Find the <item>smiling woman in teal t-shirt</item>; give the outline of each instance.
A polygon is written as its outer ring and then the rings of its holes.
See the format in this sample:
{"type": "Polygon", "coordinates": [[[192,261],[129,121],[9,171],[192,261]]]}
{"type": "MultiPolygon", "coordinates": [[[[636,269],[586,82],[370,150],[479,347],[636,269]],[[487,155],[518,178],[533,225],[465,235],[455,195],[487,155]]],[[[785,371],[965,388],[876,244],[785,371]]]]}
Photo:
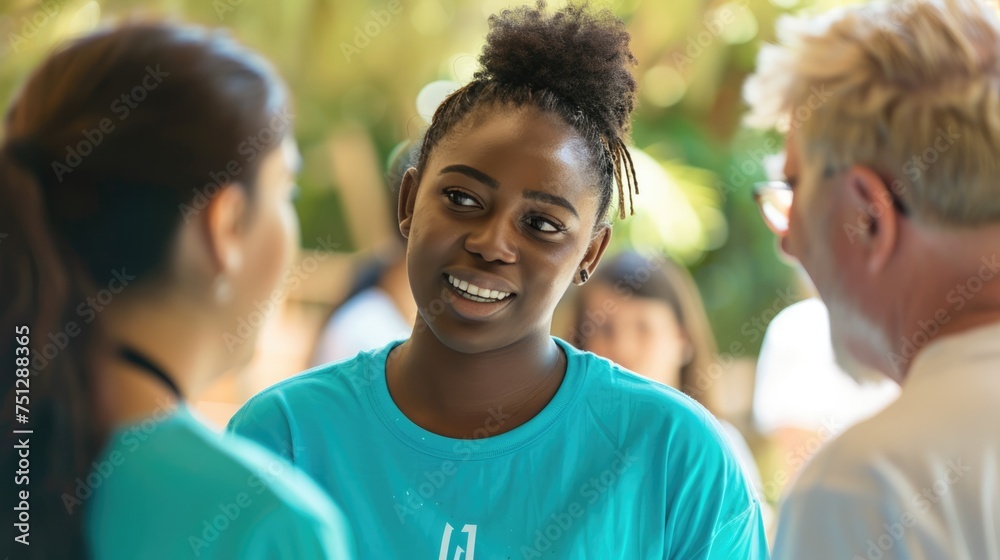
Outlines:
{"type": "Polygon", "coordinates": [[[423,140],[417,166],[405,173],[400,190],[399,227],[407,242],[408,275],[419,313],[410,339],[345,361],[326,365],[272,387],[248,402],[232,420],[229,429],[288,456],[336,498],[354,527],[356,540],[371,558],[458,560],[555,558],[703,560],[767,558],[759,505],[716,421],[691,399],[550,337],[554,308],[571,282],[583,283],[592,275],[611,238],[607,214],[616,184],[621,216],[636,181],[625,143],[636,86],[628,68],[633,62],[624,25],[611,14],[571,5],[554,14],[525,6],[490,17],[491,28],[475,79],[442,102],[423,140]]]}
{"type": "Polygon", "coordinates": [[[702,407],[678,391],[640,377],[594,355],[577,350],[561,340],[552,339],[567,360],[564,380],[548,404],[529,421],[507,431],[514,413],[501,404],[489,410],[470,440],[435,434],[414,423],[395,404],[386,381],[386,361],[399,343],[345,361],[317,368],[272,387],[251,400],[232,420],[229,428],[287,456],[328,490],[352,521],[357,541],[371,558],[485,559],[582,558],[758,559],[768,557],[759,506],[717,423],[702,407]]]}

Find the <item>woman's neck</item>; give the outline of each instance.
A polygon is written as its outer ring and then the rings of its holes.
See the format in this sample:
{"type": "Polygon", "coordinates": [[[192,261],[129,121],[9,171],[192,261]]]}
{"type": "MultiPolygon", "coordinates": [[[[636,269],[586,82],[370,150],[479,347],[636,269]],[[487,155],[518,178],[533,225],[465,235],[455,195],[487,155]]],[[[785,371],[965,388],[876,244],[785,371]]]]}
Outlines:
{"type": "Polygon", "coordinates": [[[105,365],[101,370],[101,383],[98,397],[99,408],[108,427],[112,428],[135,423],[150,417],[159,417],[177,408],[182,403],[166,385],[134,365],[120,360],[104,360],[105,365]]]}
{"type": "Polygon", "coordinates": [[[122,350],[127,349],[137,353],[165,373],[177,387],[184,398],[188,398],[216,373],[218,359],[209,344],[220,344],[218,336],[211,336],[209,328],[197,319],[197,315],[184,313],[176,306],[136,305],[123,301],[118,309],[107,308],[101,342],[93,356],[98,376],[97,395],[99,409],[110,427],[128,424],[153,416],[158,416],[180,405],[180,400],[171,387],[146,367],[122,357],[122,350]]]}
{"type": "Polygon", "coordinates": [[[504,348],[477,354],[468,354],[456,351],[444,345],[418,317],[413,336],[390,353],[386,366],[387,383],[394,402],[411,421],[431,432],[450,437],[467,439],[491,436],[515,429],[537,415],[551,400],[561,385],[566,369],[566,356],[549,335],[528,337],[504,348]]]}

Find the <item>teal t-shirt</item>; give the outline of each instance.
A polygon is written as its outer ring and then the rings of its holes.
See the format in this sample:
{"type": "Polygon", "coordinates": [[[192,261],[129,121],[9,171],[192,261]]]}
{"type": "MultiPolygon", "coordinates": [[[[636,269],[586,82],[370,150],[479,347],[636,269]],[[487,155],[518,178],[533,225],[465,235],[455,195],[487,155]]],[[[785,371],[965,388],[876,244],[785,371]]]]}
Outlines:
{"type": "Polygon", "coordinates": [[[448,560],[600,559],[755,560],[769,557],[758,502],[718,423],[696,402],[677,391],[627,371],[610,362],[555,339],[568,357],[565,378],[550,403],[533,419],[510,431],[493,436],[507,415],[495,409],[473,441],[443,437],[416,426],[395,405],[386,386],[385,361],[393,345],[345,361],[324,365],[274,385],[251,399],[231,420],[229,429],[289,457],[332,495],[351,521],[358,546],[366,558],[448,560]]]}
{"type": "Polygon", "coordinates": [[[200,422],[186,407],[116,430],[86,480],[80,480],[74,495],[62,498],[69,511],[84,509],[88,544],[93,560],[264,559],[288,558],[315,559],[351,559],[351,535],[341,512],[331,503],[327,494],[285,460],[242,438],[217,434],[200,422]]]}

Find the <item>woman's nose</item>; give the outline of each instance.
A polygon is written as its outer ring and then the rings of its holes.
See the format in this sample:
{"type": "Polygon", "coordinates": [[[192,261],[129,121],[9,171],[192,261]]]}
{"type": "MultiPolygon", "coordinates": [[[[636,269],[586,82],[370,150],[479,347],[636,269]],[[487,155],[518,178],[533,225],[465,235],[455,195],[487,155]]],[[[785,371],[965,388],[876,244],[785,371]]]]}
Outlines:
{"type": "Polygon", "coordinates": [[[498,216],[483,220],[476,225],[474,230],[467,236],[465,246],[468,251],[479,255],[488,262],[499,261],[505,263],[514,263],[517,259],[517,253],[515,245],[515,238],[516,232],[510,223],[509,219],[498,216]]]}

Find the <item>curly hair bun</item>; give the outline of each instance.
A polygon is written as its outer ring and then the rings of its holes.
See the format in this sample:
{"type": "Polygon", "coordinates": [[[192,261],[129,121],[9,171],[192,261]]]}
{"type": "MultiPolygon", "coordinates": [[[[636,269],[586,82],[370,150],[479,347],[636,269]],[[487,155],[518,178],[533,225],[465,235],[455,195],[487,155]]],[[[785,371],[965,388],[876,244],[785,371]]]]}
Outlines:
{"type": "Polygon", "coordinates": [[[539,1],[535,8],[524,6],[506,10],[489,17],[490,30],[480,59],[481,69],[475,75],[475,79],[537,90],[547,90],[578,110],[610,137],[621,137],[630,129],[630,114],[634,108],[637,85],[629,70],[637,61],[629,49],[629,35],[623,23],[608,10],[592,11],[585,5],[570,5],[552,14],[545,14],[545,2],[539,1]]]}

